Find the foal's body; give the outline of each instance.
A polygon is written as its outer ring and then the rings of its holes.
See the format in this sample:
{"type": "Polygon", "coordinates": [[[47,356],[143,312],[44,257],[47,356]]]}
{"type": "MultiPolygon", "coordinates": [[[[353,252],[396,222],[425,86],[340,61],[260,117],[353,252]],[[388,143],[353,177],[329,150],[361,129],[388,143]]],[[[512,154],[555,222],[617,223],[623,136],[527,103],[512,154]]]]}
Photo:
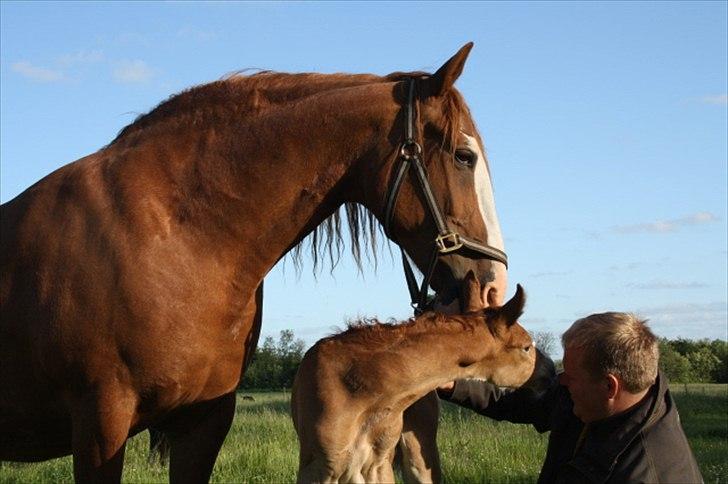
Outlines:
{"type": "MultiPolygon", "coordinates": [[[[485,315],[480,311],[460,316],[446,316],[431,312],[402,325],[388,325],[378,324],[354,327],[341,334],[321,340],[307,352],[298,372],[292,395],[292,414],[300,442],[299,482],[394,482],[392,459],[403,428],[403,412],[414,402],[444,382],[462,378],[488,379],[505,386],[517,386],[526,381],[534,367],[534,351],[530,350],[531,340],[525,330],[515,321],[523,306],[522,291],[501,310],[491,310],[485,315]]],[[[405,464],[404,473],[407,480],[426,480],[427,476],[417,475],[405,464]]]]}

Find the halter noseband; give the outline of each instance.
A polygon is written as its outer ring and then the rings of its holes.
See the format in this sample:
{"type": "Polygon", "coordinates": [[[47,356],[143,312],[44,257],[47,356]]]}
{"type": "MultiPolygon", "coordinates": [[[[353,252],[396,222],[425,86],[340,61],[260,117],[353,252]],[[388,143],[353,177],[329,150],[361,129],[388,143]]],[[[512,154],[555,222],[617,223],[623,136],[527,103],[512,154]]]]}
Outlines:
{"type": "Polygon", "coordinates": [[[418,290],[413,270],[404,250],[400,247],[405,275],[413,306],[416,315],[423,312],[427,304],[427,293],[439,255],[458,253],[470,258],[485,258],[501,262],[507,267],[507,257],[504,252],[494,247],[483,244],[449,229],[433,195],[421,157],[423,148],[414,140],[414,100],[415,80],[411,78],[408,85],[408,97],[406,111],[405,139],[400,148],[399,157],[399,165],[391,181],[385,204],[385,234],[392,240],[390,229],[394,209],[403,180],[412,164],[430,214],[434,220],[438,233],[434,241],[435,245],[423,280],[418,290]]]}

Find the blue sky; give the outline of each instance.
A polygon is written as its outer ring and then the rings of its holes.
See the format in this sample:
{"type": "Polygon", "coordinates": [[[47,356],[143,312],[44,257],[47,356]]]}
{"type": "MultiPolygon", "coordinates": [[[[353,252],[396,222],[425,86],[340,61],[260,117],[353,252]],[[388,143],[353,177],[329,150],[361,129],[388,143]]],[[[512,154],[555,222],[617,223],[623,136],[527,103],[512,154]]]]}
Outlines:
{"type": "MultiPolygon", "coordinates": [[[[530,296],[522,322],[529,330],[561,333],[578,317],[606,310],[634,311],[650,319],[655,332],[666,337],[727,338],[726,284],[727,264],[727,17],[726,2],[492,3],[407,3],[369,2],[273,3],[9,2],[0,2],[0,198],[4,203],[53,170],[102,147],[124,126],[175,92],[247,67],[289,71],[390,73],[399,70],[434,70],[468,40],[476,42],[458,86],[465,96],[486,143],[495,185],[498,212],[510,261],[510,292],[519,281],[530,296]]],[[[408,299],[398,258],[384,255],[377,271],[367,265],[359,274],[347,255],[331,276],[327,269],[315,279],[309,262],[298,277],[291,263],[274,269],[267,278],[263,335],[289,328],[310,344],[352,316],[408,317],[408,299]]]]}

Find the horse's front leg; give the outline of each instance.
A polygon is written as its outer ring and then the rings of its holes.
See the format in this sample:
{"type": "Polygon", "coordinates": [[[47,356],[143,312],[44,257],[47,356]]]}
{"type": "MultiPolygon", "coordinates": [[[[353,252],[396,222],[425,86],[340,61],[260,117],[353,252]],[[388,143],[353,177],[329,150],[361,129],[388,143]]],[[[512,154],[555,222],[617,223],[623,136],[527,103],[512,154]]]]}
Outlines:
{"type": "Polygon", "coordinates": [[[232,423],[235,411],[235,392],[233,391],[214,400],[193,405],[187,408],[171,421],[165,432],[169,439],[171,448],[170,457],[170,470],[169,477],[171,483],[201,483],[208,482],[220,449],[232,423]]]}
{"type": "Polygon", "coordinates": [[[441,482],[441,471],[439,454],[436,441],[440,406],[437,393],[433,391],[414,403],[404,412],[403,429],[399,445],[402,452],[402,470],[404,481],[408,483],[434,483],[441,482]]]}
{"type": "Polygon", "coordinates": [[[120,482],[123,464],[125,447],[136,406],[137,400],[132,390],[110,386],[101,388],[84,395],[75,395],[71,397],[72,439],[74,476],[77,483],[111,483],[120,482]]]}

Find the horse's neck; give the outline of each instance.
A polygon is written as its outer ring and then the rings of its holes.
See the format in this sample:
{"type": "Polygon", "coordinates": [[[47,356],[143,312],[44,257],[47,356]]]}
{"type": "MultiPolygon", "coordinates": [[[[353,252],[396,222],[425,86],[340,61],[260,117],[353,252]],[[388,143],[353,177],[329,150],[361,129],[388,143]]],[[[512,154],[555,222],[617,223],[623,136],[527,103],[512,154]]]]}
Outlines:
{"type": "Polygon", "coordinates": [[[199,127],[191,133],[189,129],[177,136],[149,136],[136,144],[146,147],[146,153],[164,153],[153,160],[166,166],[161,169],[172,181],[165,196],[174,205],[168,208],[171,214],[183,214],[186,227],[213,240],[217,247],[234,247],[254,277],[261,278],[285,252],[335,211],[343,203],[356,197],[362,182],[355,174],[357,164],[380,160],[388,147],[385,133],[390,130],[398,109],[391,99],[391,85],[366,85],[319,94],[279,106],[273,106],[254,116],[246,116],[219,126],[199,127]]]}

